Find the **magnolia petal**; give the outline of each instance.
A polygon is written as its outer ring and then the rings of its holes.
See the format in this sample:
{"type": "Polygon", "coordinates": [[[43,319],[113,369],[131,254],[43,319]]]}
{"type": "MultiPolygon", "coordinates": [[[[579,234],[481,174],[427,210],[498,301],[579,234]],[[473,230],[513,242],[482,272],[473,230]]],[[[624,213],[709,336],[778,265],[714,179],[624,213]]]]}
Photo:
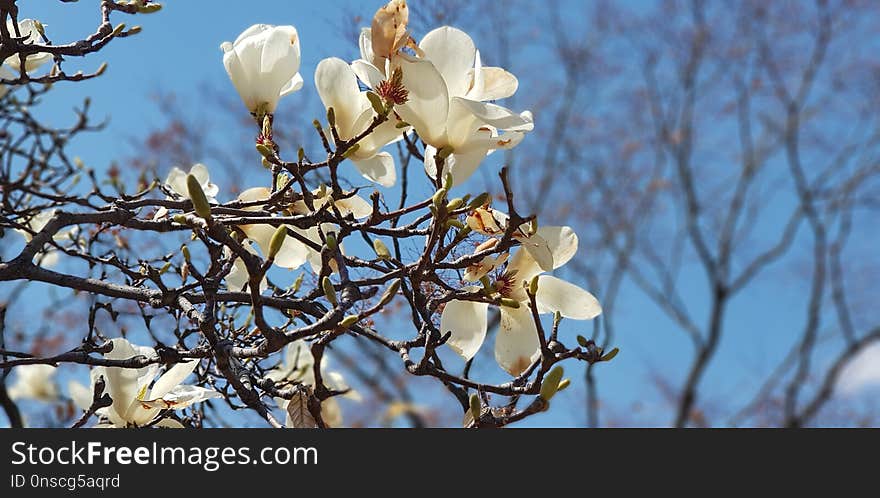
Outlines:
{"type": "Polygon", "coordinates": [[[381,152],[370,158],[366,159],[354,159],[352,161],[363,177],[385,187],[392,187],[396,182],[396,171],[393,156],[387,152],[381,152]]]}
{"type": "Polygon", "coordinates": [[[196,359],[188,362],[178,363],[167,370],[155,383],[149,394],[150,398],[161,398],[175,387],[181,384],[193,371],[199,363],[196,359]]]}
{"type": "Polygon", "coordinates": [[[77,407],[84,411],[90,409],[93,399],[93,393],[87,387],[76,381],[72,380],[68,382],[68,395],[77,407]]]}
{"type": "Polygon", "coordinates": [[[377,88],[380,83],[385,80],[385,76],[382,71],[367,60],[354,60],[351,65],[352,69],[362,83],[368,87],[373,89],[377,88]]]}
{"type": "Polygon", "coordinates": [[[438,147],[446,146],[446,127],[449,108],[449,94],[444,80],[437,68],[429,60],[417,59],[401,55],[400,66],[402,70],[404,87],[409,91],[409,98],[407,103],[395,108],[403,120],[411,124],[425,142],[438,147]]]}
{"type": "Polygon", "coordinates": [[[589,292],[573,284],[549,275],[540,275],[538,283],[538,290],[536,298],[539,313],[553,313],[557,311],[564,317],[572,319],[583,320],[593,319],[601,313],[602,309],[597,299],[589,292]]]}
{"type": "Polygon", "coordinates": [[[486,130],[480,130],[474,136],[472,141],[460,149],[457,149],[452,155],[447,158],[448,171],[453,175],[452,187],[460,185],[470,178],[485,158],[489,150],[488,144],[484,139],[490,132],[486,130]]]}
{"type": "Polygon", "coordinates": [[[552,269],[557,269],[572,259],[576,253],[578,248],[578,239],[577,235],[571,227],[565,226],[542,226],[537,229],[536,235],[542,238],[547,244],[553,256],[553,265],[552,269]]]}
{"type": "Polygon", "coordinates": [[[338,58],[328,58],[321,61],[318,65],[315,72],[315,84],[321,100],[325,107],[334,109],[336,124],[340,137],[344,140],[350,140],[359,130],[354,129],[355,122],[365,107],[370,107],[359,88],[356,75],[346,62],[338,58]]]}
{"type": "Polygon", "coordinates": [[[509,109],[495,104],[476,101],[464,98],[456,97],[454,99],[457,104],[466,108],[481,122],[501,130],[520,131],[531,131],[535,127],[530,113],[516,113],[509,109]]]}
{"type": "Polygon", "coordinates": [[[149,400],[144,400],[140,402],[145,408],[174,409],[181,409],[186,407],[209,399],[222,397],[222,394],[216,391],[197,386],[187,385],[177,385],[161,398],[149,400]]]}
{"type": "Polygon", "coordinates": [[[445,81],[449,91],[449,96],[464,96],[470,88],[470,71],[474,68],[475,62],[476,50],[473,40],[464,32],[455,28],[444,26],[430,32],[419,42],[419,47],[424,53],[424,57],[431,61],[445,81]]]}
{"type": "Polygon", "coordinates": [[[540,356],[540,344],[537,334],[537,330],[529,307],[524,304],[520,308],[500,307],[500,327],[496,338],[495,349],[495,357],[498,364],[506,371],[514,376],[520,375],[534,361],[540,356]]]}
{"type": "Polygon", "coordinates": [[[512,96],[517,91],[518,85],[518,81],[516,77],[502,68],[496,67],[480,67],[481,87],[475,84],[471,91],[467,94],[467,98],[478,101],[486,101],[503,99],[512,96]]]}
{"type": "MultiPolygon", "coordinates": [[[[140,369],[113,367],[106,367],[104,373],[108,392],[113,400],[112,411],[116,412],[119,416],[124,418],[133,400],[137,399],[139,388],[139,379],[142,373],[140,369]]],[[[104,355],[107,359],[118,360],[128,359],[139,355],[130,342],[123,338],[116,338],[111,340],[114,349],[104,355]]]]}
{"type": "Polygon", "coordinates": [[[303,87],[304,83],[303,77],[298,73],[297,73],[281,88],[279,97],[283,97],[290,94],[300,90],[303,87]]]}
{"type": "Polygon", "coordinates": [[[454,300],[447,302],[441,316],[440,330],[441,334],[452,333],[447,343],[454,351],[466,360],[472,359],[484,342],[487,331],[487,322],[488,304],[484,303],[468,301],[454,300]]]}
{"type": "Polygon", "coordinates": [[[186,173],[181,169],[177,167],[172,167],[166,178],[165,183],[172,191],[185,198],[189,198],[188,190],[186,180],[186,173]]]}
{"type": "Polygon", "coordinates": [[[363,198],[357,195],[351,195],[351,196],[334,201],[334,205],[339,209],[340,213],[344,216],[349,214],[353,215],[355,219],[363,219],[368,217],[373,213],[373,208],[371,204],[363,198]]]}

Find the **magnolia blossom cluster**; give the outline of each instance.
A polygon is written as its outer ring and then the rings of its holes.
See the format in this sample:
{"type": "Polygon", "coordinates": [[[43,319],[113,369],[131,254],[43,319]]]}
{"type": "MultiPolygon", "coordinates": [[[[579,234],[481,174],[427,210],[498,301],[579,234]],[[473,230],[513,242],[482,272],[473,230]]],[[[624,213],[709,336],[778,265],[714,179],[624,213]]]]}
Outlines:
{"type": "MultiPolygon", "coordinates": [[[[474,357],[486,338],[490,307],[497,307],[501,325],[495,340],[495,359],[513,377],[525,373],[541,356],[538,315],[546,313],[577,320],[593,319],[602,309],[591,293],[549,274],[575,257],[579,238],[569,226],[539,226],[536,221],[526,222],[492,208],[488,195],[459,212],[463,199],[446,203],[446,193],[463,185],[495,150],[515,148],[534,127],[532,113],[514,111],[495,103],[517,92],[517,77],[502,68],[484,65],[472,38],[462,31],[447,25],[433,30],[416,42],[408,28],[409,12],[405,0],[393,0],[381,8],[359,36],[360,57],[352,62],[330,57],[319,62],[314,72],[314,88],[327,112],[327,125],[314,121],[331,157],[324,165],[351,164],[359,174],[380,187],[393,187],[398,179],[394,158],[385,147],[405,139],[409,148],[421,145],[424,168],[436,195],[419,207],[431,209],[432,214],[456,212],[448,222],[459,225],[463,238],[480,239],[459,288],[448,287],[447,298],[439,303],[439,330],[447,337],[445,345],[468,361],[474,357]],[[326,137],[345,151],[334,158],[326,137]]],[[[355,223],[375,218],[374,203],[353,192],[342,191],[331,168],[332,184],[305,189],[305,180],[290,178],[280,167],[280,151],[272,139],[272,127],[283,119],[278,106],[280,98],[307,87],[300,73],[301,43],[296,27],[259,24],[246,29],[234,41],[221,44],[223,64],[242,101],[261,129],[256,144],[266,166],[273,168],[272,183],[248,187],[231,202],[237,213],[253,213],[264,220],[236,224],[232,233],[247,253],[267,259],[260,279],[252,277],[243,252],[225,246],[225,256],[231,262],[222,275],[227,290],[263,294],[269,286],[264,274],[269,265],[292,270],[306,265],[335,293],[327,275],[341,274],[336,259],[319,250],[334,241],[333,251],[346,256],[346,248],[329,235],[343,233],[344,226],[316,221],[329,210],[338,224],[347,219],[355,223]],[[291,217],[314,220],[313,226],[289,221],[291,217]],[[265,222],[265,218],[287,217],[283,224],[265,222]],[[280,190],[294,192],[281,202],[280,190]]],[[[93,367],[90,387],[71,382],[70,397],[86,411],[101,378],[113,403],[98,410],[101,427],[181,426],[177,418],[164,415],[222,395],[211,389],[183,384],[198,369],[198,360],[189,360],[163,369],[156,360],[141,368],[93,367]]],[[[317,366],[308,344],[300,339],[286,345],[281,363],[265,371],[274,396],[284,390],[285,398],[276,397],[277,405],[288,414],[286,426],[301,426],[301,393],[312,393],[319,372],[324,389],[358,400],[339,373],[328,369],[326,353],[317,366]]],[[[170,201],[191,199],[194,210],[210,224],[210,211],[217,206],[230,209],[205,165],[196,163],[187,171],[175,166],[161,187],[170,201]]],[[[114,338],[107,359],[157,358],[157,351],[114,338]]],[[[342,415],[335,397],[321,397],[322,418],[327,426],[341,426],[342,415]]],[[[49,218],[31,220],[29,229],[36,232],[49,218]]],[[[378,256],[389,260],[388,249],[373,243],[378,256]]],[[[51,399],[57,392],[34,392],[29,397],[51,399]]],[[[34,368],[31,377],[51,375],[51,370],[34,368]]],[[[156,221],[170,216],[164,207],[153,216],[156,221]]]]}

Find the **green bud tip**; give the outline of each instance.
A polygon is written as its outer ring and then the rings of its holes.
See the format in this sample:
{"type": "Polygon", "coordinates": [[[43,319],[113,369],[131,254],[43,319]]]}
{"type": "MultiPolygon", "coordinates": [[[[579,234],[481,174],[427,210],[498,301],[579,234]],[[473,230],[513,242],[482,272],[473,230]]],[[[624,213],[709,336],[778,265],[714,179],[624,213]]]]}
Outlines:
{"type": "Polygon", "coordinates": [[[394,280],[385,291],[382,296],[380,300],[380,306],[383,306],[389,303],[396,295],[400,287],[400,280],[394,280]]]}
{"type": "Polygon", "coordinates": [[[275,231],[270,240],[269,248],[268,253],[268,259],[273,260],[280,250],[284,242],[287,235],[287,229],[285,225],[280,225],[275,231]]]}
{"type": "Polygon", "coordinates": [[[589,347],[589,343],[587,339],[581,335],[577,335],[576,339],[579,345],[585,348],[589,347]]]}
{"type": "Polygon", "coordinates": [[[360,145],[359,143],[355,143],[345,151],[342,155],[343,158],[348,158],[352,156],[354,154],[360,149],[360,145]]]}
{"type": "Polygon", "coordinates": [[[451,172],[446,172],[444,176],[443,182],[442,184],[444,188],[450,189],[452,186],[454,179],[454,178],[451,172]]]}
{"type": "Polygon", "coordinates": [[[549,402],[559,389],[560,382],[564,373],[564,369],[561,365],[557,365],[544,377],[540,391],[540,397],[545,401],[549,402]]]}
{"type": "Polygon", "coordinates": [[[449,201],[447,205],[447,210],[451,211],[460,208],[464,203],[464,199],[460,198],[455,198],[449,201]]]}
{"type": "Polygon", "coordinates": [[[388,248],[381,239],[377,238],[373,240],[373,247],[375,252],[380,259],[389,259],[391,256],[390,252],[388,248]]]}
{"type": "Polygon", "coordinates": [[[501,298],[500,302],[502,306],[504,306],[516,309],[520,308],[521,304],[519,301],[513,299],[507,298],[501,298]]]}
{"type": "Polygon", "coordinates": [[[187,189],[195,210],[198,215],[207,220],[211,215],[211,208],[206,196],[197,178],[191,174],[187,174],[187,189]]]}
{"type": "Polygon", "coordinates": [[[471,414],[475,421],[479,420],[481,412],[481,403],[478,395],[475,393],[470,396],[469,402],[469,406],[471,414]]]}
{"type": "Polygon", "coordinates": [[[438,150],[435,156],[441,160],[444,160],[454,153],[454,149],[450,146],[447,145],[438,150]]]}
{"type": "Polygon", "coordinates": [[[327,119],[328,123],[331,127],[335,127],[336,123],[336,119],[335,112],[334,108],[331,106],[327,108],[327,119]]]}
{"type": "Polygon", "coordinates": [[[474,209],[486,205],[489,200],[490,196],[489,192],[483,192],[473,199],[469,204],[469,208],[474,209]]]}
{"type": "Polygon", "coordinates": [[[327,300],[335,307],[338,303],[335,290],[333,286],[332,282],[329,277],[324,277],[322,280],[322,289],[327,300]]]}
{"type": "Polygon", "coordinates": [[[373,109],[377,114],[381,115],[385,114],[386,110],[385,106],[380,96],[373,92],[369,91],[366,94],[366,95],[373,109]]]}
{"type": "Polygon", "coordinates": [[[274,152],[269,146],[259,143],[255,145],[256,150],[265,158],[271,158],[274,156],[274,152]]]}
{"type": "Polygon", "coordinates": [[[528,291],[531,296],[537,296],[539,275],[535,275],[531,280],[528,287],[528,291]]]}
{"type": "Polygon", "coordinates": [[[601,357],[600,361],[609,361],[616,357],[617,356],[619,352],[619,348],[616,347],[601,357]]]}
{"type": "Polygon", "coordinates": [[[348,315],[339,323],[340,327],[344,328],[348,328],[350,327],[359,321],[359,317],[356,315],[348,315]]]}
{"type": "Polygon", "coordinates": [[[441,188],[433,195],[432,199],[433,205],[438,209],[443,206],[444,206],[444,202],[448,191],[446,188],[441,188]]]}
{"type": "Polygon", "coordinates": [[[106,70],[108,65],[107,62],[103,62],[95,73],[96,76],[99,76],[103,74],[106,70]]]}
{"type": "Polygon", "coordinates": [[[335,233],[330,232],[325,235],[325,243],[329,250],[335,252],[338,246],[338,242],[335,233]]]}
{"type": "Polygon", "coordinates": [[[304,160],[305,156],[305,152],[303,148],[301,147],[300,147],[297,152],[298,160],[299,163],[302,163],[304,160]]]}
{"type": "Polygon", "coordinates": [[[565,389],[570,386],[571,382],[570,379],[565,379],[561,380],[557,388],[557,392],[563,391],[565,389]]]}
{"type": "Polygon", "coordinates": [[[181,252],[186,262],[190,262],[191,256],[188,246],[182,244],[181,248],[181,252]]]}

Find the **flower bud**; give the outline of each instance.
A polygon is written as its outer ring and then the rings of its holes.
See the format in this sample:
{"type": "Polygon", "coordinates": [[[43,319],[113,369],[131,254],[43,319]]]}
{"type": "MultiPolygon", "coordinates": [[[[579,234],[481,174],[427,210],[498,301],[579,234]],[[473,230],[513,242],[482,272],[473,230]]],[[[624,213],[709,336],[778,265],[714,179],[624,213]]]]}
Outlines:
{"type": "Polygon", "coordinates": [[[147,14],[158,12],[162,8],[161,4],[152,3],[146,4],[138,7],[138,13],[147,14]]]}
{"type": "Polygon", "coordinates": [[[336,125],[336,117],[334,108],[331,106],[327,108],[327,115],[326,113],[328,123],[331,127],[335,127],[336,125]]]}
{"type": "Polygon", "coordinates": [[[316,119],[312,122],[313,126],[318,132],[323,132],[323,128],[320,122],[316,119]]]}
{"type": "Polygon", "coordinates": [[[444,160],[449,157],[453,152],[454,154],[454,149],[450,146],[447,145],[438,150],[436,154],[436,157],[441,160],[444,160]]]}
{"type": "Polygon", "coordinates": [[[187,224],[187,219],[185,215],[181,214],[176,214],[171,217],[173,222],[183,225],[187,224]]]}
{"type": "Polygon", "coordinates": [[[301,147],[300,147],[297,152],[298,162],[301,163],[304,161],[305,156],[305,152],[303,148],[301,147]]]}
{"type": "Polygon", "coordinates": [[[577,335],[576,339],[579,345],[585,348],[589,347],[590,343],[589,342],[586,338],[581,335],[577,335]]]}
{"type": "Polygon", "coordinates": [[[446,188],[441,188],[433,195],[432,200],[433,204],[438,210],[444,206],[444,202],[448,191],[446,188]]]}
{"type": "Polygon", "coordinates": [[[142,31],[142,27],[138,25],[136,25],[129,29],[127,33],[125,34],[130,35],[132,35],[140,33],[142,31]]]}
{"type": "Polygon", "coordinates": [[[270,240],[270,242],[267,256],[269,260],[273,260],[280,250],[284,242],[287,235],[287,229],[285,225],[280,225],[276,230],[270,240]]]}
{"type": "Polygon", "coordinates": [[[206,220],[210,219],[211,213],[210,205],[204,192],[197,178],[191,174],[187,174],[187,185],[188,193],[197,214],[206,220]]]}
{"type": "Polygon", "coordinates": [[[106,70],[108,65],[107,62],[103,62],[95,73],[96,76],[99,76],[103,74],[106,70]]]}
{"type": "Polygon", "coordinates": [[[167,262],[161,267],[159,271],[158,270],[159,275],[163,275],[164,274],[169,270],[171,266],[171,261],[167,262]]]}
{"type": "Polygon", "coordinates": [[[187,245],[183,245],[182,244],[181,248],[181,252],[185,261],[190,263],[191,255],[187,245]]]}
{"type": "Polygon", "coordinates": [[[410,124],[404,121],[399,121],[395,124],[395,128],[400,129],[406,128],[411,126],[410,124]]]}
{"type": "Polygon", "coordinates": [[[259,143],[255,145],[256,150],[264,157],[268,159],[274,157],[274,152],[269,146],[259,143]]]}
{"type": "Polygon", "coordinates": [[[125,31],[126,25],[123,23],[121,23],[114,27],[114,28],[111,33],[111,36],[118,36],[124,29],[125,31]]]}
{"type": "Polygon", "coordinates": [[[602,356],[599,361],[609,361],[616,357],[619,352],[619,348],[615,347],[610,351],[602,356]]]}
{"type": "Polygon", "coordinates": [[[356,315],[347,315],[341,322],[340,320],[339,326],[343,328],[349,328],[353,325],[357,323],[360,317],[356,315]]]}
{"type": "Polygon", "coordinates": [[[564,373],[564,368],[560,365],[556,365],[544,378],[541,387],[539,396],[545,401],[549,402],[559,389],[560,382],[564,373]]]}
{"type": "Polygon", "coordinates": [[[367,91],[366,95],[373,109],[377,114],[382,115],[386,113],[385,105],[380,96],[375,93],[371,91],[367,91]]]}
{"type": "Polygon", "coordinates": [[[379,302],[379,307],[384,306],[388,304],[396,295],[400,287],[400,280],[394,280],[384,292],[379,302]]]}
{"type": "Polygon", "coordinates": [[[445,222],[445,227],[450,228],[454,227],[459,229],[460,230],[461,230],[467,227],[460,220],[452,218],[453,219],[450,219],[445,222]]]}
{"type": "Polygon", "coordinates": [[[338,245],[338,243],[335,232],[330,232],[325,235],[325,243],[328,248],[331,252],[336,252],[338,245]]]}
{"type": "Polygon", "coordinates": [[[454,178],[451,172],[446,172],[443,179],[442,186],[447,189],[451,189],[454,179],[454,178]]]}
{"type": "Polygon", "coordinates": [[[470,202],[469,207],[471,209],[475,209],[483,206],[487,204],[490,199],[490,194],[487,192],[483,192],[476,197],[470,202]]]}
{"type": "Polygon", "coordinates": [[[342,155],[343,158],[348,158],[350,157],[358,151],[360,147],[360,143],[355,143],[345,151],[342,155]]]}
{"type": "Polygon", "coordinates": [[[373,240],[373,247],[375,252],[380,259],[388,259],[392,256],[388,248],[381,239],[377,238],[373,240]]]}
{"type": "Polygon", "coordinates": [[[557,389],[557,392],[563,391],[565,389],[570,386],[571,382],[570,379],[566,378],[561,381],[560,382],[557,389]]]}
{"type": "Polygon", "coordinates": [[[464,204],[464,200],[461,197],[450,200],[446,207],[448,211],[451,211],[459,208],[464,204]]]}
{"type": "Polygon", "coordinates": [[[300,289],[303,282],[305,273],[304,272],[299,275],[291,287],[292,294],[295,295],[300,289]]]}
{"type": "Polygon", "coordinates": [[[516,309],[520,308],[521,304],[520,302],[514,299],[501,297],[500,301],[500,305],[516,309]]]}
{"type": "Polygon", "coordinates": [[[539,275],[537,275],[533,277],[529,283],[528,287],[528,291],[529,295],[533,296],[537,296],[539,275]]]}
{"type": "Polygon", "coordinates": [[[333,286],[332,282],[329,277],[324,277],[322,280],[322,288],[325,296],[328,301],[335,307],[338,303],[335,290],[333,286]]]}
{"type": "Polygon", "coordinates": [[[475,421],[477,421],[480,419],[481,409],[481,403],[478,394],[475,393],[470,396],[469,402],[469,406],[471,414],[475,421]]]}

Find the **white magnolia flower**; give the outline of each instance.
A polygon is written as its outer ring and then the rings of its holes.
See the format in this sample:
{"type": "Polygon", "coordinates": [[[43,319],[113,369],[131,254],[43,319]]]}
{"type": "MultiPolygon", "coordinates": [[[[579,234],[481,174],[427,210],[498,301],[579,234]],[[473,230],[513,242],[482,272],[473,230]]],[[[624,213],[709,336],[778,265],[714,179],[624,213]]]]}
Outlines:
{"type": "MultiPolygon", "coordinates": [[[[153,364],[138,369],[117,367],[97,367],[91,370],[91,386],[87,388],[75,382],[69,383],[70,396],[81,409],[86,410],[91,406],[95,381],[102,375],[106,383],[105,391],[112,399],[112,405],[98,410],[98,415],[105,420],[97,427],[141,427],[150,424],[162,410],[173,410],[180,409],[208,399],[223,397],[219,392],[201,387],[181,384],[193,371],[198,364],[197,360],[176,364],[157,378],[159,364],[153,364]]],[[[156,351],[152,348],[133,345],[124,338],[112,339],[113,350],[105,354],[105,358],[119,360],[127,359],[141,355],[151,358],[157,355],[156,351]]],[[[154,425],[161,427],[183,427],[180,423],[172,419],[166,419],[154,425]]]]}
{"type": "MultiPolygon", "coordinates": [[[[36,233],[40,232],[49,222],[55,216],[56,210],[52,209],[40,211],[28,220],[26,224],[30,230],[17,229],[13,230],[23,236],[26,243],[30,243],[33,239],[33,234],[30,232],[36,233]]],[[[38,256],[40,265],[46,267],[54,266],[59,260],[59,251],[53,247],[50,246],[41,251],[38,256]]],[[[79,243],[78,235],[80,230],[77,226],[66,230],[59,230],[53,237],[53,241],[60,242],[70,240],[75,240],[79,243]]]]}
{"type": "Polygon", "coordinates": [[[413,126],[421,138],[429,145],[425,152],[425,167],[430,175],[436,176],[435,155],[439,149],[452,148],[452,155],[445,159],[444,171],[453,173],[453,185],[460,184],[470,177],[485,157],[493,150],[514,148],[523,138],[524,133],[533,129],[533,118],[529,111],[519,114],[487,101],[510,97],[517,90],[517,80],[513,75],[499,68],[482,67],[481,60],[472,40],[466,33],[452,27],[442,27],[429,32],[418,45],[419,58],[401,53],[387,63],[384,72],[366,59],[371,54],[369,38],[361,37],[362,58],[351,65],[360,80],[375,89],[386,77],[392,66],[402,68],[404,86],[408,91],[408,101],[395,109],[402,119],[413,126]]]}
{"type": "MultiPolygon", "coordinates": [[[[373,208],[371,204],[363,198],[355,194],[350,196],[334,200],[331,189],[324,187],[312,190],[314,209],[318,210],[325,206],[327,203],[332,202],[333,207],[338,210],[340,215],[344,217],[351,215],[356,219],[363,219],[368,217],[372,214],[373,208]]],[[[302,215],[311,213],[311,211],[302,199],[293,203],[291,210],[296,214],[302,215]]]]}
{"type": "MultiPolygon", "coordinates": [[[[341,140],[350,140],[367,129],[373,120],[375,113],[365,91],[360,90],[355,73],[347,63],[337,58],[327,58],[319,63],[315,73],[315,84],[322,102],[326,108],[334,108],[337,129],[341,140]]],[[[393,186],[397,180],[393,157],[387,152],[380,151],[384,146],[401,139],[404,131],[397,128],[395,119],[389,119],[366,137],[358,142],[359,148],[349,158],[365,178],[386,187],[393,186]]]]}
{"type": "Polygon", "coordinates": [[[303,88],[303,79],[298,72],[301,64],[300,43],[297,31],[294,26],[275,26],[257,23],[246,30],[233,42],[224,42],[220,47],[224,53],[223,62],[232,82],[247,108],[254,114],[273,113],[280,98],[303,88]]]}
{"type": "MultiPolygon", "coordinates": [[[[518,308],[500,306],[501,321],[495,344],[495,358],[499,365],[511,375],[518,375],[540,356],[539,340],[527,295],[522,285],[531,281],[534,276],[539,275],[536,301],[539,314],[560,312],[563,317],[579,320],[591,319],[601,313],[601,307],[594,296],[577,286],[550,275],[543,275],[544,271],[529,251],[520,249],[516,252],[502,275],[496,283],[500,297],[512,299],[521,304],[518,308]]],[[[484,341],[487,330],[488,303],[454,300],[447,303],[441,315],[441,333],[452,333],[448,343],[453,350],[468,360],[474,357],[484,341]]],[[[541,244],[545,244],[552,261],[549,270],[558,268],[570,260],[577,251],[578,239],[570,227],[548,226],[537,229],[536,238],[541,244]]]]}
{"type": "Polygon", "coordinates": [[[8,394],[10,398],[14,400],[23,399],[30,399],[47,402],[55,401],[58,397],[58,392],[53,378],[56,371],[55,367],[51,365],[37,364],[32,365],[25,365],[13,368],[17,379],[8,389],[8,394]]]}
{"type": "MultiPolygon", "coordinates": [[[[275,257],[274,264],[282,268],[295,269],[300,267],[306,262],[308,255],[308,249],[306,245],[291,236],[287,236],[275,257]]],[[[277,228],[272,225],[264,224],[240,225],[239,227],[249,239],[256,243],[260,248],[264,256],[268,255],[270,242],[277,228]]],[[[271,197],[271,189],[262,187],[256,187],[244,191],[238,196],[238,200],[245,202],[264,201],[271,197]]],[[[244,208],[247,210],[259,211],[261,206],[244,208]]],[[[296,228],[288,226],[288,230],[296,228]]]]}
{"type": "MultiPolygon", "coordinates": [[[[243,289],[249,282],[250,277],[246,266],[244,262],[241,258],[236,258],[230,271],[225,278],[226,285],[230,290],[239,291],[243,289]]],[[[262,293],[268,288],[268,282],[265,274],[260,284],[259,292],[262,293]]],[[[245,249],[252,254],[257,254],[248,241],[242,244],[245,249]]],[[[232,250],[225,246],[224,250],[226,257],[232,256],[232,250]]]]}
{"type": "Polygon", "coordinates": [[[217,203],[215,198],[219,192],[219,187],[215,184],[211,183],[208,168],[204,164],[196,163],[190,169],[188,173],[177,167],[173,167],[166,178],[164,184],[171,190],[185,199],[190,199],[187,183],[187,175],[192,174],[198,181],[207,198],[210,203],[217,203]]]}
{"type": "MultiPolygon", "coordinates": [[[[24,37],[23,43],[27,44],[36,43],[42,43],[41,37],[35,21],[31,19],[25,19],[18,22],[18,28],[21,36],[24,37]]],[[[25,71],[30,72],[38,68],[47,62],[53,60],[53,55],[45,52],[41,52],[26,56],[25,61],[25,71]]],[[[21,69],[21,63],[19,55],[16,54],[7,58],[4,63],[18,73],[21,69]]],[[[6,21],[9,33],[13,36],[15,35],[15,26],[11,19],[6,21]]]]}
{"type": "MultiPolygon", "coordinates": [[[[291,343],[286,346],[281,364],[266,375],[276,383],[285,382],[298,382],[304,385],[311,386],[315,385],[314,368],[314,360],[308,343],[302,339],[291,343]]],[[[335,391],[348,391],[342,396],[355,401],[361,401],[361,396],[355,391],[350,389],[341,373],[328,369],[328,357],[326,353],[322,357],[320,369],[324,384],[328,388],[335,391]]],[[[322,402],[322,418],[329,427],[340,427],[343,422],[341,409],[335,397],[331,397],[322,402]]],[[[277,397],[276,401],[279,407],[287,413],[288,400],[277,397]]],[[[287,414],[288,419],[285,424],[288,428],[293,426],[287,414]]]]}

